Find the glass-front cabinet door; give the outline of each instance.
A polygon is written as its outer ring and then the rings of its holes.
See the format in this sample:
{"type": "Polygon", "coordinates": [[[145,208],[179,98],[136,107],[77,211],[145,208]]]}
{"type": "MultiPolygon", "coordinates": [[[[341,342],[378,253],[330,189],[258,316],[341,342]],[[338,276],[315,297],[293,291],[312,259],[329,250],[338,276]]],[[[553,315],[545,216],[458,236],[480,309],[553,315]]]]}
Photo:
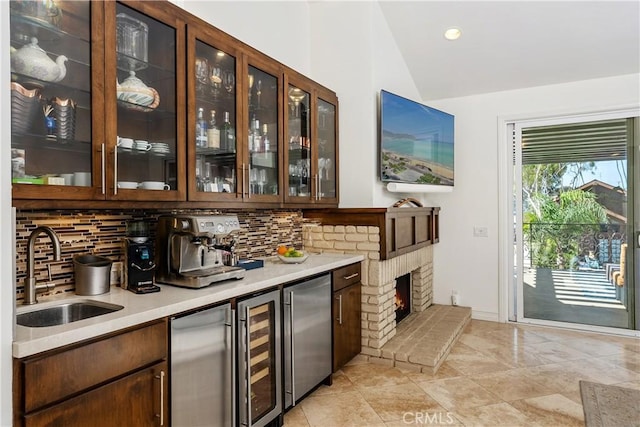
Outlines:
{"type": "Polygon", "coordinates": [[[290,202],[309,203],[312,199],[312,194],[314,183],[312,167],[312,151],[316,142],[312,140],[311,123],[311,89],[300,82],[295,82],[288,78],[285,93],[285,110],[284,115],[286,124],[285,143],[286,150],[284,154],[285,160],[285,201],[290,202]]]}
{"type": "Polygon", "coordinates": [[[279,100],[282,71],[262,61],[249,59],[247,70],[246,98],[248,109],[248,117],[247,135],[245,149],[246,155],[243,160],[243,193],[245,201],[256,202],[277,202],[281,201],[280,157],[279,142],[281,138],[281,131],[279,123],[279,100]]]}
{"type": "Polygon", "coordinates": [[[188,35],[187,52],[188,110],[187,133],[188,157],[188,200],[202,200],[233,201],[242,196],[238,183],[238,160],[240,153],[239,138],[237,126],[239,114],[237,91],[237,78],[238,60],[235,50],[220,40],[212,30],[190,25],[187,30],[188,35]]]}
{"type": "Polygon", "coordinates": [[[316,119],[317,147],[317,158],[314,160],[317,167],[315,175],[316,181],[316,185],[315,202],[320,203],[338,204],[338,158],[337,154],[338,140],[338,107],[337,98],[331,93],[318,92],[316,107],[317,108],[316,119]]]}
{"type": "Polygon", "coordinates": [[[186,185],[184,181],[184,105],[177,99],[184,91],[184,48],[184,24],[165,10],[154,6],[153,2],[105,2],[106,47],[105,52],[105,91],[107,163],[107,198],[122,200],[184,200],[186,196],[186,185]]]}
{"type": "Polygon", "coordinates": [[[100,62],[104,36],[100,29],[103,12],[101,4],[88,1],[47,0],[43,1],[10,1],[10,41],[5,44],[6,49],[10,43],[11,83],[10,97],[11,109],[11,154],[13,197],[21,199],[88,199],[102,197],[104,176],[101,167],[101,143],[104,139],[101,112],[101,93],[98,89],[103,79],[100,62]]]}

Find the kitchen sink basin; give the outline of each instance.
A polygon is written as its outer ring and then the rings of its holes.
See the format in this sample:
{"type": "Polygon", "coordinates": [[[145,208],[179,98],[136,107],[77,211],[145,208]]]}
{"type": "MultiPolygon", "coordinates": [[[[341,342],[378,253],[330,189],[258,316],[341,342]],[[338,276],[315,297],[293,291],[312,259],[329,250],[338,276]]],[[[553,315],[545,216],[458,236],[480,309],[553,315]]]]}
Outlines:
{"type": "Polygon", "coordinates": [[[85,300],[85,301],[68,302],[36,310],[23,313],[17,315],[17,324],[29,327],[43,327],[60,325],[110,313],[123,309],[124,306],[96,301],[85,300]]]}

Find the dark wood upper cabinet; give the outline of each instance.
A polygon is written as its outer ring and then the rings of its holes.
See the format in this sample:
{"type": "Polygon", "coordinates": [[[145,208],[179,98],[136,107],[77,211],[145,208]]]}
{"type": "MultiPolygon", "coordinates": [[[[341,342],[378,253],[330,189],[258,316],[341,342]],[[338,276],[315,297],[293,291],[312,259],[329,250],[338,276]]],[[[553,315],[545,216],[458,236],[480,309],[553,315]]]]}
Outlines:
{"type": "Polygon", "coordinates": [[[219,207],[338,206],[338,101],[335,93],[170,3],[131,1],[103,2],[58,0],[54,2],[11,2],[12,90],[12,177],[14,206],[35,208],[166,207],[208,207],[212,201],[219,207]],[[50,68],[50,75],[39,75],[20,60],[35,56],[50,68]],[[66,68],[64,79],[53,76],[60,68],[66,68]],[[298,88],[307,96],[299,100],[298,88]]]}

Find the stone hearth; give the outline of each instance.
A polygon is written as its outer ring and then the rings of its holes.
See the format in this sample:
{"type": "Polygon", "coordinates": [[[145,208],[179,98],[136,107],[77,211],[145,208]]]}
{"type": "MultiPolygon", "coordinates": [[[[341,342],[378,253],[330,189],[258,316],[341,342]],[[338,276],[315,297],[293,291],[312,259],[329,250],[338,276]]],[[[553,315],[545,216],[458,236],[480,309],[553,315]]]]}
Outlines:
{"type": "Polygon", "coordinates": [[[382,362],[419,370],[435,371],[440,364],[470,318],[470,309],[460,307],[432,306],[433,245],[424,246],[388,259],[380,259],[380,228],[375,226],[325,225],[310,223],[303,225],[303,243],[306,250],[311,251],[339,253],[357,253],[365,256],[362,266],[362,353],[374,361],[378,359],[382,362]],[[411,273],[412,291],[411,300],[412,312],[397,328],[395,317],[395,278],[411,273]],[[408,349],[407,340],[414,340],[416,345],[408,349]]]}

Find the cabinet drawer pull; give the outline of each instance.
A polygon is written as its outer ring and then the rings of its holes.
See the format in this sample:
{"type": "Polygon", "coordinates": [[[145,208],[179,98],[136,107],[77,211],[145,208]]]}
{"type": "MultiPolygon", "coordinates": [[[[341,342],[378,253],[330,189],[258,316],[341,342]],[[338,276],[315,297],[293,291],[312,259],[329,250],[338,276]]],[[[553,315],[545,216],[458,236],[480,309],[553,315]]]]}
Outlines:
{"type": "Polygon", "coordinates": [[[162,369],[159,374],[154,377],[160,380],[160,414],[156,414],[156,415],[160,420],[160,426],[164,426],[164,381],[165,373],[162,369]]]}
{"type": "Polygon", "coordinates": [[[102,191],[101,191],[103,195],[106,194],[106,160],[105,145],[103,142],[101,145],[101,183],[102,191]]]}
{"type": "Polygon", "coordinates": [[[343,321],[342,316],[342,295],[340,295],[338,296],[339,306],[339,315],[338,319],[339,325],[342,325],[343,321]]]}
{"type": "Polygon", "coordinates": [[[360,274],[358,273],[354,273],[352,274],[347,276],[343,276],[344,281],[345,280],[348,280],[356,277],[360,274]]]}

